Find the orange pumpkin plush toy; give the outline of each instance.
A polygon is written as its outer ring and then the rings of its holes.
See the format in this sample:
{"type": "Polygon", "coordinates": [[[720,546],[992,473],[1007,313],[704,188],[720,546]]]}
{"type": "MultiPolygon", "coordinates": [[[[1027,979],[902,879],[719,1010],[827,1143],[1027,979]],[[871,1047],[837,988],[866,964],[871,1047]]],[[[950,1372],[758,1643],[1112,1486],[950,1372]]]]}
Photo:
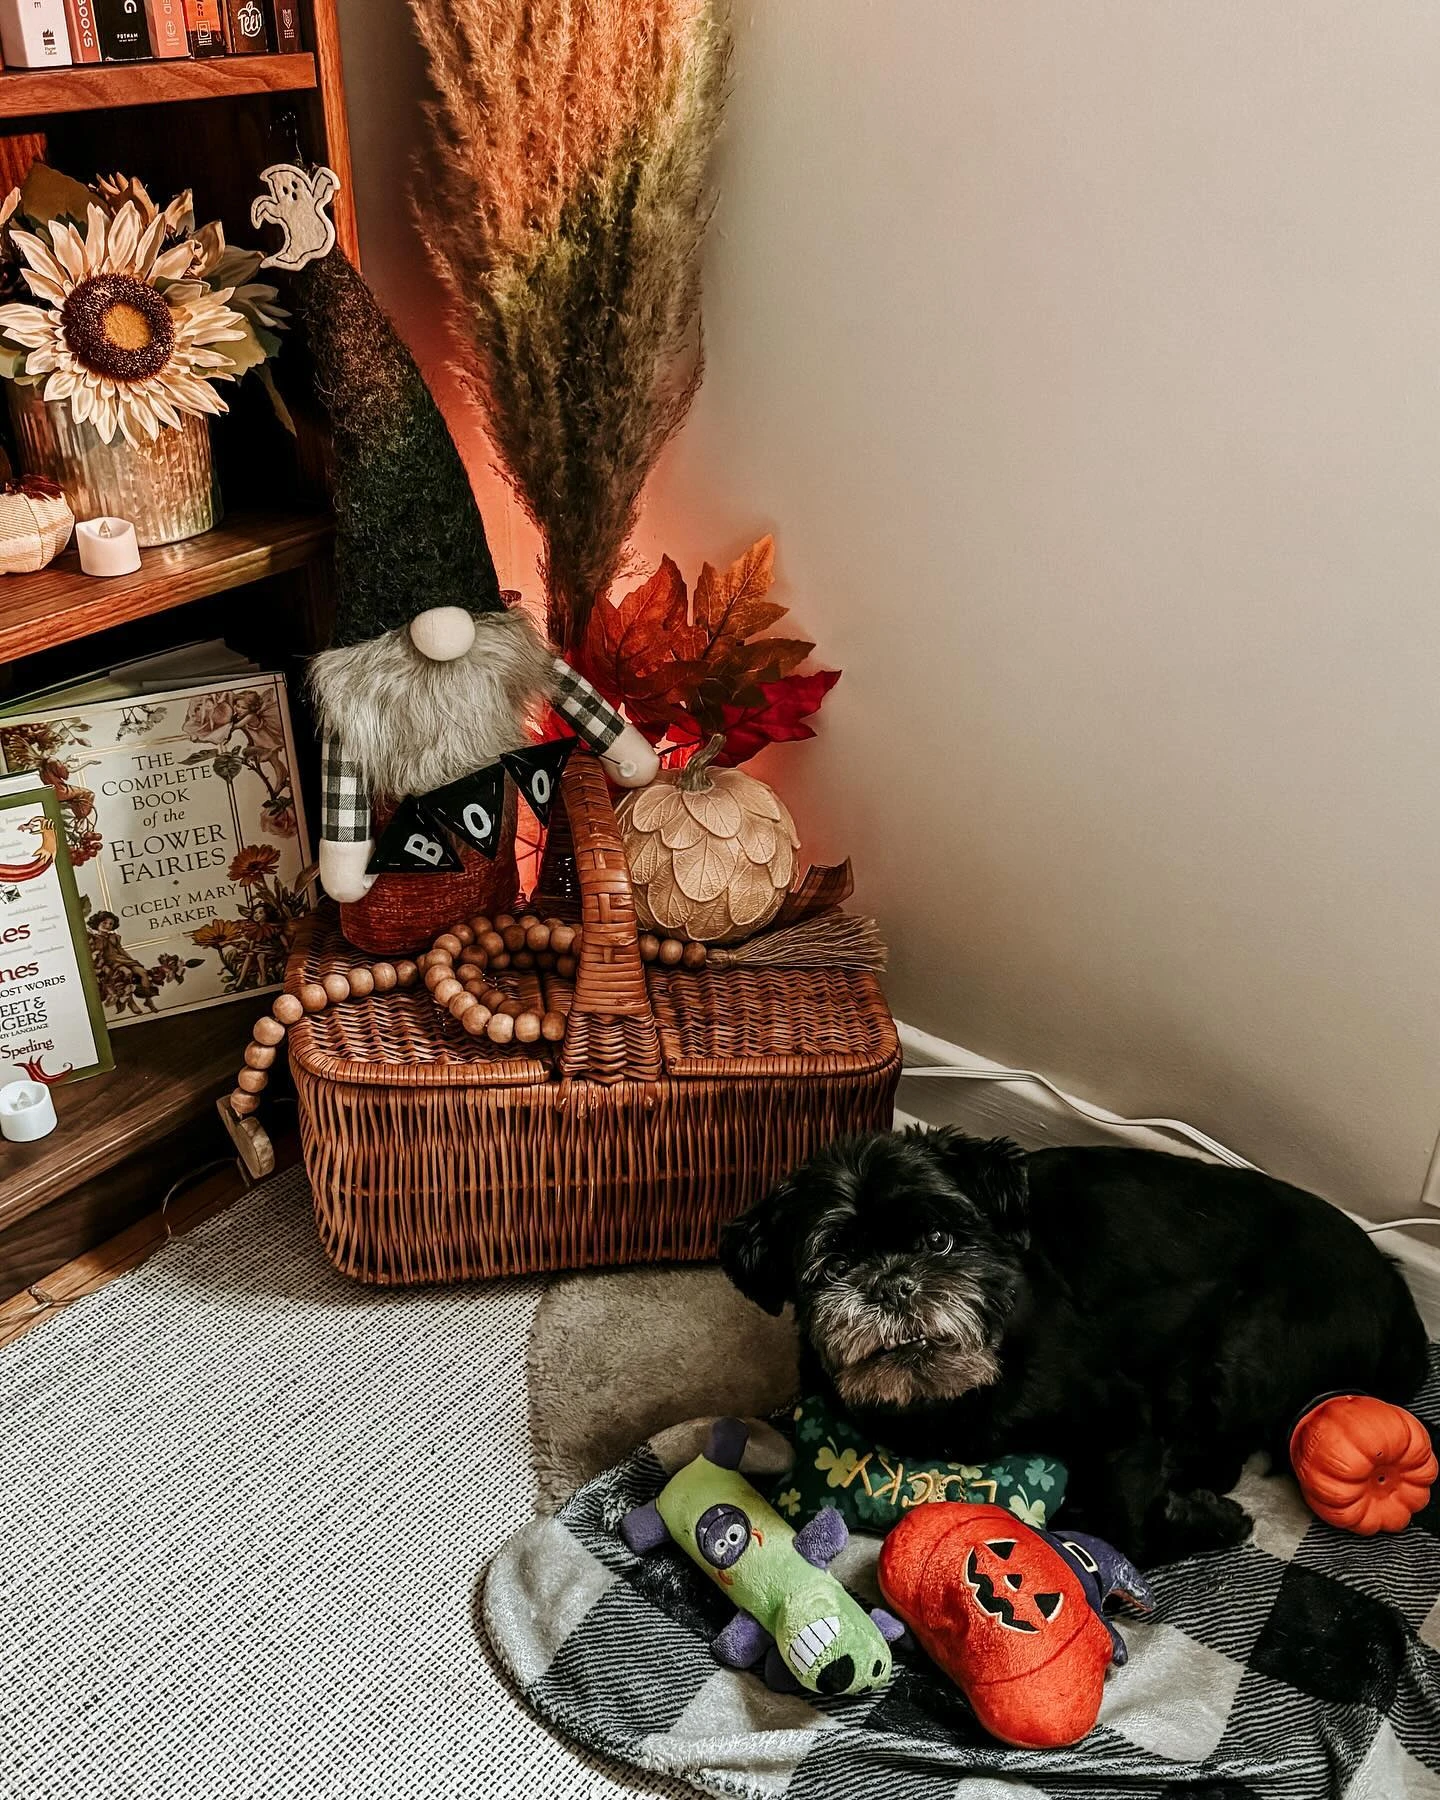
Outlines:
{"type": "Polygon", "coordinates": [[[1304,1499],[1317,1516],[1336,1527],[1366,1536],[1401,1530],[1428,1503],[1438,1470],[1429,1435],[1419,1420],[1403,1408],[1368,1395],[1340,1394],[1326,1397],[1308,1408],[1293,1429],[1289,1456],[1304,1499]]]}

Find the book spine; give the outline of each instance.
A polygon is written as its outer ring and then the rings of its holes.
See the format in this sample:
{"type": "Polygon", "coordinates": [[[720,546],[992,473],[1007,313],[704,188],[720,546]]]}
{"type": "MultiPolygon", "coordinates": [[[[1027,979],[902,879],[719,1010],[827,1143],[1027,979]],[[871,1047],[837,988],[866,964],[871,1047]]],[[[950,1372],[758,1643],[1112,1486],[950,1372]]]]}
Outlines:
{"type": "Polygon", "coordinates": [[[265,17],[258,0],[221,0],[225,38],[227,52],[234,55],[263,54],[269,49],[265,17]]]}
{"type": "Polygon", "coordinates": [[[182,0],[190,55],[197,58],[222,56],[226,54],[222,23],[217,0],[182,0]]]}
{"type": "Polygon", "coordinates": [[[72,61],[63,0],[0,0],[0,49],[8,66],[30,68],[69,66],[72,61]]]}
{"type": "Polygon", "coordinates": [[[145,21],[142,0],[93,0],[98,37],[103,61],[129,61],[149,58],[151,54],[149,36],[145,21]]]}
{"type": "Polygon", "coordinates": [[[152,52],[155,57],[165,59],[189,57],[190,52],[183,11],[182,0],[146,0],[146,15],[152,52]]]}
{"type": "Polygon", "coordinates": [[[276,52],[290,54],[301,52],[303,48],[299,22],[298,0],[266,0],[269,14],[271,41],[276,52]]]}
{"type": "Polygon", "coordinates": [[[101,52],[95,22],[93,0],[65,0],[65,8],[72,59],[77,64],[90,64],[101,61],[101,52]]]}

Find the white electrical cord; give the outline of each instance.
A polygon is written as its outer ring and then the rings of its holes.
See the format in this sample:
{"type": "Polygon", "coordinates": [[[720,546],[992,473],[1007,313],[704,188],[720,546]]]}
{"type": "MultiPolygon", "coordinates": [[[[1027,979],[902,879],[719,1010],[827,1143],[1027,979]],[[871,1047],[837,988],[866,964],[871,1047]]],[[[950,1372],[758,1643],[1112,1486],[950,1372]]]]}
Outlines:
{"type": "MultiPolygon", "coordinates": [[[[1099,1125],[1152,1130],[1182,1137],[1225,1166],[1262,1173],[1256,1165],[1198,1129],[1183,1122],[1166,1118],[1129,1118],[1071,1096],[1047,1078],[1033,1071],[996,1067],[980,1069],[941,1064],[905,1065],[902,1071],[903,1078],[938,1078],[1000,1082],[1024,1081],[1036,1083],[1079,1116],[1099,1125]]],[[[1413,1226],[1440,1227],[1440,1215],[1369,1223],[1356,1219],[1368,1235],[1413,1226]]]]}

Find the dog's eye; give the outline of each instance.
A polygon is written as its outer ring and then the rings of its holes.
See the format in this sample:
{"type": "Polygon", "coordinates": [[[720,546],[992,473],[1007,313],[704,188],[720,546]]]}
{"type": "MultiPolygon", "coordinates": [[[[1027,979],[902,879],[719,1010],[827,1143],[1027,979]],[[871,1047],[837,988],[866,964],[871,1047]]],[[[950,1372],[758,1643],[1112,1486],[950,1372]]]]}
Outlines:
{"type": "Polygon", "coordinates": [[[942,1254],[950,1251],[953,1246],[953,1238],[946,1232],[938,1228],[927,1232],[925,1239],[925,1244],[931,1251],[942,1254]]]}
{"type": "Polygon", "coordinates": [[[825,1264],[825,1272],[831,1279],[839,1279],[846,1275],[852,1266],[851,1261],[843,1255],[834,1255],[827,1258],[825,1264]]]}

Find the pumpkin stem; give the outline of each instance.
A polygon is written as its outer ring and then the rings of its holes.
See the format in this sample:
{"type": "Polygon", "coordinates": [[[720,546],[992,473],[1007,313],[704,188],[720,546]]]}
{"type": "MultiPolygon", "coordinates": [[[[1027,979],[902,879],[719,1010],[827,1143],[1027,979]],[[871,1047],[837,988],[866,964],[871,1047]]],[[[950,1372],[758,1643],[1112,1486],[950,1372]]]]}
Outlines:
{"type": "Polygon", "coordinates": [[[680,772],[676,784],[682,790],[688,792],[706,791],[713,786],[709,773],[710,764],[723,748],[726,740],[724,733],[715,733],[704,747],[691,757],[680,772]]]}

